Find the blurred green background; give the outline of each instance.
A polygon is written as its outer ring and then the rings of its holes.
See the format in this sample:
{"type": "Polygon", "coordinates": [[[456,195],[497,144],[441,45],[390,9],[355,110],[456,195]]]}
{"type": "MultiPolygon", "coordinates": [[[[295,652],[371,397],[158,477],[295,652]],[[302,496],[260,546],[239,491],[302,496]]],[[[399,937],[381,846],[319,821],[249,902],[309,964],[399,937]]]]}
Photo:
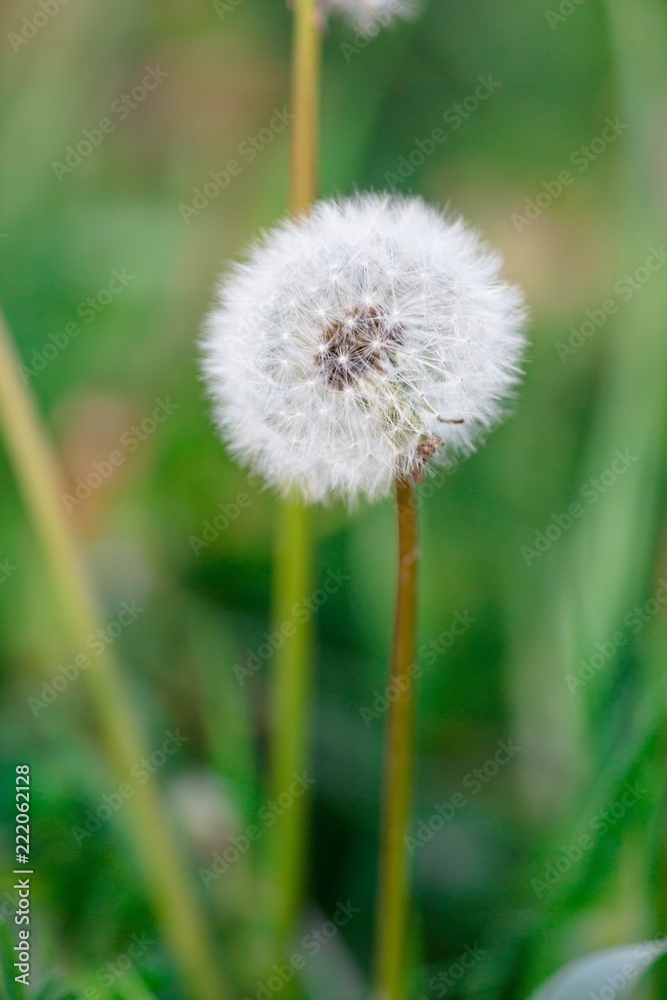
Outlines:
{"type": "MultiPolygon", "coordinates": [[[[430,0],[419,18],[361,43],[344,23],[332,22],[325,38],[321,194],[390,187],[462,211],[505,254],[508,277],[524,286],[532,315],[526,380],[514,415],[476,456],[422,486],[423,573],[420,630],[419,750],[414,852],[413,997],[521,998],[562,963],[590,948],[665,934],[667,921],[663,772],[667,579],[664,436],[667,379],[665,2],[661,1],[430,0]],[[508,763],[493,766],[499,740],[519,748],[508,763]],[[455,963],[479,948],[464,978],[455,963]]],[[[25,371],[64,466],[73,520],[110,624],[126,601],[145,609],[114,639],[155,750],[177,729],[187,740],[150,778],[162,785],[227,967],[246,996],[256,996],[252,927],[262,918],[250,851],[207,891],[197,874],[250,823],[266,800],[267,699],[272,659],[261,654],[270,623],[272,531],[277,501],[231,462],[211,429],[196,363],[198,329],[222,264],[286,210],[289,129],[275,116],[289,105],[290,14],[282,0],[241,0],[237,3],[53,0],[54,7],[3,0],[1,26],[0,295],[25,371]],[[115,451],[122,456],[109,475],[97,474],[115,451]],[[238,682],[253,652],[259,668],[238,682]]],[[[104,997],[179,996],[172,964],[157,934],[121,809],[87,836],[75,834],[117,788],[107,770],[84,688],[76,682],[43,709],[29,703],[71,658],[56,599],[3,446],[0,450],[0,531],[2,816],[2,924],[11,924],[13,765],[28,761],[33,775],[35,982],[55,976],[54,996],[79,996],[93,983],[104,997]],[[102,986],[99,970],[127,954],[134,935],[151,939],[139,956],[102,986]]],[[[390,502],[349,514],[336,508],[316,512],[316,582],[341,578],[317,612],[317,672],[311,742],[312,806],[307,924],[317,926],[349,899],[359,911],[307,966],[306,992],[321,999],[361,997],[370,974],[385,692],[393,606],[394,510],[390,502]]]]}

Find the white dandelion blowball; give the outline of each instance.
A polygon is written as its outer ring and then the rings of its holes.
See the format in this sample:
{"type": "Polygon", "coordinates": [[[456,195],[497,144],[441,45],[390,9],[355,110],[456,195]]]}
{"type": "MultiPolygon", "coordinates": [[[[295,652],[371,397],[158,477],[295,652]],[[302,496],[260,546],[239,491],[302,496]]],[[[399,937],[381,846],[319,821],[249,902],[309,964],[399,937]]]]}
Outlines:
{"type": "Polygon", "coordinates": [[[219,429],[236,457],[285,494],[298,491],[307,502],[366,497],[372,500],[388,494],[395,477],[420,477],[435,462],[451,462],[458,453],[470,453],[484,433],[501,419],[504,403],[520,377],[524,314],[521,292],[499,279],[500,261],[461,220],[450,220],[418,199],[366,193],[352,199],[319,202],[308,217],[285,221],[267,235],[219,286],[219,304],[208,317],[204,342],[204,369],[219,429]]]}
{"type": "Polygon", "coordinates": [[[417,15],[419,0],[320,0],[320,7],[322,14],[325,19],[332,14],[339,14],[344,16],[358,32],[368,35],[376,35],[380,28],[389,26],[395,19],[409,20],[417,15]]]}

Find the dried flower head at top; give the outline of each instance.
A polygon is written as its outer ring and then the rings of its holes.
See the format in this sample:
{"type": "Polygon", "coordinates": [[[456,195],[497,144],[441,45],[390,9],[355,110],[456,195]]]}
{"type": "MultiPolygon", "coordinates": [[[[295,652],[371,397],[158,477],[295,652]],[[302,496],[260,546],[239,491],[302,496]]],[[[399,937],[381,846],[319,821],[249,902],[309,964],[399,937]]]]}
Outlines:
{"type": "Polygon", "coordinates": [[[345,17],[355,30],[363,34],[371,36],[376,34],[380,29],[388,26],[396,19],[406,20],[413,18],[417,14],[419,6],[419,0],[318,0],[322,16],[326,19],[330,14],[339,14],[345,17]]]}

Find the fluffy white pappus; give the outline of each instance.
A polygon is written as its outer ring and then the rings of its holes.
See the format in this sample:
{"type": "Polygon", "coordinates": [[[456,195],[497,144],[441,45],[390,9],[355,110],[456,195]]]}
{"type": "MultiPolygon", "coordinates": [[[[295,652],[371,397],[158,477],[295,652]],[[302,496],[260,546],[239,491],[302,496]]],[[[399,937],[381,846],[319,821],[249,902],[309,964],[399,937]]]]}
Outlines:
{"type": "Polygon", "coordinates": [[[365,35],[375,35],[383,27],[388,27],[395,19],[408,20],[416,16],[419,5],[419,0],[320,0],[320,8],[325,19],[332,14],[339,14],[344,16],[356,30],[365,35]]]}
{"type": "Polygon", "coordinates": [[[419,199],[366,193],[350,199],[318,202],[307,217],[285,221],[266,235],[219,285],[219,303],[207,319],[203,364],[218,427],[236,457],[285,494],[297,492],[308,502],[386,496],[396,476],[421,478],[436,462],[450,463],[458,454],[471,452],[483,434],[497,423],[521,373],[524,315],[521,292],[500,280],[500,259],[459,219],[449,219],[419,199]]]}

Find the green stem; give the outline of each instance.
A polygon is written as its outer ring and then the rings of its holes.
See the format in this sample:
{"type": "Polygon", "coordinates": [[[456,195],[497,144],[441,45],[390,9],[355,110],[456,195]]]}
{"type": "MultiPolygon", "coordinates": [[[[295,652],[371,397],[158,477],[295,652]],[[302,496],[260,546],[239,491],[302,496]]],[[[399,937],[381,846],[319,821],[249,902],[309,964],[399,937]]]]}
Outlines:
{"type": "Polygon", "coordinates": [[[413,670],[417,615],[417,582],[419,557],[417,515],[413,483],[399,478],[396,483],[399,548],[398,585],[395,628],[391,675],[393,689],[398,693],[391,707],[387,742],[379,892],[377,920],[378,927],[376,1000],[404,1000],[407,994],[407,974],[406,945],[409,908],[409,867],[405,841],[409,825],[412,796],[415,692],[413,670]]]}
{"type": "MultiPolygon", "coordinates": [[[[63,612],[73,651],[88,649],[88,638],[102,626],[68,518],[60,499],[63,493],[59,469],[39,420],[35,405],[19,374],[19,361],[3,318],[0,313],[0,423],[23,495],[41,542],[63,612]]],[[[166,824],[160,796],[153,781],[138,788],[127,807],[136,845],[158,920],[191,996],[197,1000],[221,1000],[226,997],[189,876],[166,824]]],[[[125,783],[132,767],[151,752],[144,741],[138,717],[117,661],[107,646],[91,667],[81,675],[99,721],[102,742],[117,780],[125,783]]]]}
{"type": "MultiPolygon", "coordinates": [[[[272,713],[272,793],[277,796],[287,791],[295,776],[306,769],[312,652],[312,621],[295,620],[293,608],[309,594],[312,587],[312,562],[309,513],[304,506],[293,501],[286,501],[279,506],[275,557],[274,626],[285,639],[275,654],[272,713]]],[[[292,101],[294,116],[291,147],[291,209],[296,214],[306,214],[316,197],[321,47],[321,35],[317,0],[296,0],[292,62],[292,101]]],[[[276,827],[274,838],[274,875],[276,924],[282,948],[289,940],[302,906],[304,890],[304,863],[308,804],[306,795],[295,799],[276,827]]]]}
{"type": "MultiPolygon", "coordinates": [[[[285,638],[282,647],[276,651],[274,664],[272,792],[274,799],[287,791],[296,776],[306,771],[312,649],[312,628],[310,622],[294,619],[294,606],[302,603],[312,588],[310,521],[307,509],[295,503],[284,502],[279,509],[278,540],[275,562],[275,630],[285,638]]],[[[287,945],[302,907],[305,880],[304,867],[308,805],[306,794],[294,798],[276,826],[274,844],[274,861],[277,929],[281,946],[287,945]]]]}

